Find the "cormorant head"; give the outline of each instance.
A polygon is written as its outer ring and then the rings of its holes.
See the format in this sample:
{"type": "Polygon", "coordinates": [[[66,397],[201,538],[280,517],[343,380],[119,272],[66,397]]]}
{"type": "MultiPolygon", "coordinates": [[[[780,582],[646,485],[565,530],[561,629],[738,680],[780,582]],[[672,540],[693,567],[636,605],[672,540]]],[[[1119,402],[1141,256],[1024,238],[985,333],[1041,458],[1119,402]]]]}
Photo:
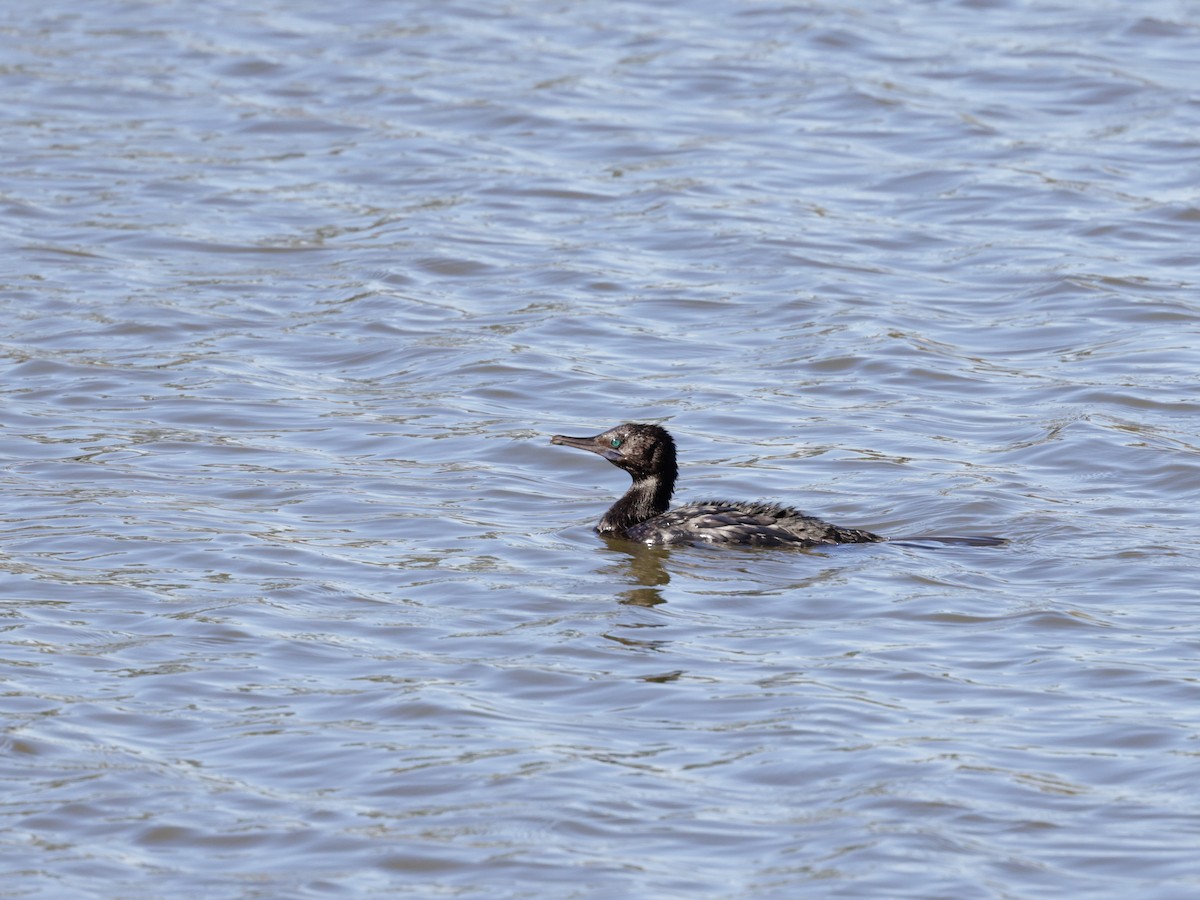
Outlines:
{"type": "Polygon", "coordinates": [[[596,453],[630,474],[635,482],[656,478],[665,480],[673,485],[677,474],[676,452],[673,440],[667,431],[658,425],[627,423],[615,427],[593,437],[571,437],[560,435],[552,436],[552,443],[586,450],[596,453]]]}

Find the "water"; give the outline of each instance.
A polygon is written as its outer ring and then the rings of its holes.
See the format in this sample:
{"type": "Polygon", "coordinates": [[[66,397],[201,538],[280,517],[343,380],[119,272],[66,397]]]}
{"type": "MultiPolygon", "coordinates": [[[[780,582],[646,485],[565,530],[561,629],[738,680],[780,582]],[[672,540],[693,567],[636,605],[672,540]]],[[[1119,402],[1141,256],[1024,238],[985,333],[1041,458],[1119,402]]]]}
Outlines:
{"type": "Polygon", "coordinates": [[[258,4],[52,1],[2,12],[0,548],[4,896],[955,897],[1193,897],[1200,888],[1197,459],[1200,188],[1196,187],[1200,10],[1194,3],[811,3],[258,4]],[[629,419],[666,422],[682,448],[681,497],[773,498],[881,534],[1004,534],[1005,549],[869,545],[810,552],[641,548],[599,539],[590,528],[626,482],[604,461],[548,444],[551,433],[589,433],[629,419]]]}

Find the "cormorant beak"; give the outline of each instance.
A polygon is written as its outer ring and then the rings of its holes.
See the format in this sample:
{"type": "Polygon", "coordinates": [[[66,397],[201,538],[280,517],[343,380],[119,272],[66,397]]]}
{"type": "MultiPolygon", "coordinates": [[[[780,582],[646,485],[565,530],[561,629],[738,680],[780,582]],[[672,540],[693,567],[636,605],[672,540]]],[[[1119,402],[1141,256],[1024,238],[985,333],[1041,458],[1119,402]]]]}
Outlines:
{"type": "Polygon", "coordinates": [[[591,437],[572,437],[560,435],[553,435],[551,443],[585,450],[596,453],[611,462],[616,462],[622,459],[621,453],[599,439],[604,435],[599,435],[591,437]]]}

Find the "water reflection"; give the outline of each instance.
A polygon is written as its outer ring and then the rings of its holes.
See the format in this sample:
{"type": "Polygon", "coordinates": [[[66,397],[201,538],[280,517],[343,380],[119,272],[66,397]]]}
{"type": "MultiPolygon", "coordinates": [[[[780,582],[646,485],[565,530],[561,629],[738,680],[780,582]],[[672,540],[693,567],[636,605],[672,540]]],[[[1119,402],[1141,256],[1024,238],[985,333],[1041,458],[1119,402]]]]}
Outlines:
{"type": "MultiPolygon", "coordinates": [[[[669,646],[671,642],[667,640],[640,640],[607,633],[601,636],[607,640],[612,641],[630,649],[658,651],[662,650],[669,646]]],[[[664,627],[662,623],[622,623],[623,628],[657,628],[664,627]]]]}
{"type": "Polygon", "coordinates": [[[603,552],[615,554],[618,559],[601,570],[614,576],[614,581],[625,581],[635,585],[621,592],[619,602],[626,605],[652,607],[665,603],[661,588],[670,583],[671,577],[664,564],[671,551],[663,547],[647,545],[631,541],[605,536],[603,552]]]}

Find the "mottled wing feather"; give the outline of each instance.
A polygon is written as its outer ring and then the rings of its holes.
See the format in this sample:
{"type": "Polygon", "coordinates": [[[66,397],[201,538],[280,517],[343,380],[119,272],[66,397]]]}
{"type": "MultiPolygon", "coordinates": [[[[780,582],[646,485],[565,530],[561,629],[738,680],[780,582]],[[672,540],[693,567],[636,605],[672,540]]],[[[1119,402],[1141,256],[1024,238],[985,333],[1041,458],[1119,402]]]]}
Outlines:
{"type": "Polygon", "coordinates": [[[733,543],[757,546],[812,546],[825,544],[871,542],[880,540],[877,536],[865,531],[843,528],[830,524],[793,508],[764,503],[736,503],[709,501],[679,507],[632,528],[628,532],[629,538],[655,543],[703,542],[708,543],[733,543]]]}

